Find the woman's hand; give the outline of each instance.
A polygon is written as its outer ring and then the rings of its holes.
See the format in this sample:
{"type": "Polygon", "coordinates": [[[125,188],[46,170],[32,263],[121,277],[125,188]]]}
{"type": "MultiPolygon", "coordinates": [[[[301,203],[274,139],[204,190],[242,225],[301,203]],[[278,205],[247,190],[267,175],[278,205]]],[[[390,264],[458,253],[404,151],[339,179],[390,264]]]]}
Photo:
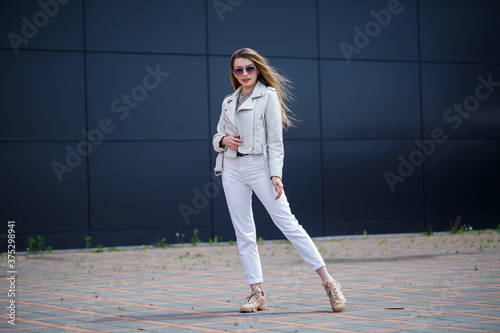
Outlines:
{"type": "Polygon", "coordinates": [[[277,194],[277,196],[274,200],[278,200],[281,196],[283,192],[283,188],[284,186],[282,182],[280,177],[276,176],[272,176],[274,177],[271,177],[272,183],[277,194]]]}
{"type": "Polygon", "coordinates": [[[241,136],[239,134],[237,135],[230,135],[226,136],[221,140],[222,146],[222,147],[226,146],[231,149],[235,150],[239,149],[237,148],[242,145],[242,140],[238,138],[241,136]]]}

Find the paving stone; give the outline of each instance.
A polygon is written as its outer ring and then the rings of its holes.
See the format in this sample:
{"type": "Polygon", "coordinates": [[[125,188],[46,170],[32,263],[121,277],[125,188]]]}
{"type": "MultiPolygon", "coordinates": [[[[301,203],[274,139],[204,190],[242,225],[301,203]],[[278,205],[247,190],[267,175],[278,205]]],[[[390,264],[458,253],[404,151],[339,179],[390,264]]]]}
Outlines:
{"type": "MultiPolygon", "coordinates": [[[[159,248],[124,247],[115,252],[92,253],[87,250],[66,250],[40,256],[18,254],[17,315],[16,327],[0,322],[0,333],[7,329],[20,332],[139,332],[138,328],[148,332],[225,332],[229,331],[276,332],[370,332],[394,331],[415,332],[500,332],[500,234],[494,230],[480,233],[475,232],[458,235],[442,233],[430,237],[422,235],[375,235],[315,240],[333,276],[340,281],[349,304],[343,312],[333,314],[320,281],[314,272],[310,272],[287,241],[267,241],[260,246],[269,311],[247,314],[237,312],[249,294],[236,246],[225,244],[159,248]],[[405,310],[386,310],[387,307],[403,307],[405,310]]],[[[8,282],[2,279],[0,285],[4,290],[8,282]]]]}

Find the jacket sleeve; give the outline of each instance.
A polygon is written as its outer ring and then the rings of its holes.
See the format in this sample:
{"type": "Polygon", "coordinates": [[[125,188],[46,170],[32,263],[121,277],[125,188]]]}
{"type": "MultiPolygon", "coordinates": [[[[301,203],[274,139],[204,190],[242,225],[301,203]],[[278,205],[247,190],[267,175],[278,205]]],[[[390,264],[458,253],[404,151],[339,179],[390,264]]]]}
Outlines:
{"type": "Polygon", "coordinates": [[[269,151],[269,167],[270,177],[277,176],[282,178],[282,172],[284,156],[283,135],[282,125],[281,108],[277,92],[274,89],[268,88],[268,96],[267,109],[265,113],[267,136],[267,143],[269,151]]]}
{"type": "Polygon", "coordinates": [[[224,130],[224,119],[223,121],[224,108],[225,100],[222,105],[222,108],[220,118],[217,127],[217,133],[214,135],[213,140],[213,146],[215,151],[221,153],[219,152],[223,152],[227,150],[227,146],[223,147],[219,146],[220,142],[225,135],[226,137],[226,134],[224,130]]]}

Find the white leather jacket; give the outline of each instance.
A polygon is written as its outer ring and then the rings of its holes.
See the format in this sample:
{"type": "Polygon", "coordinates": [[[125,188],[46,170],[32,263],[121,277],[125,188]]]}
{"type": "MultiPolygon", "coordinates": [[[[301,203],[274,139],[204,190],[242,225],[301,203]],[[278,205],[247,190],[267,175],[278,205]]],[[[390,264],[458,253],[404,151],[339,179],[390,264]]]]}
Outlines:
{"type": "Polygon", "coordinates": [[[240,87],[232,94],[226,96],[222,104],[222,108],[220,118],[217,127],[217,132],[213,138],[213,145],[216,152],[219,152],[214,170],[216,175],[220,175],[223,169],[223,158],[237,158],[237,151],[230,149],[226,146],[220,147],[220,142],[224,136],[240,134],[240,138],[243,142],[243,145],[239,147],[238,151],[243,154],[264,154],[269,159],[268,171],[269,177],[276,176],[282,178],[282,171],[284,155],[281,111],[281,107],[278,95],[275,89],[271,87],[266,87],[262,82],[258,81],[250,97],[236,110],[237,98],[242,88],[240,87]],[[250,112],[244,116],[239,117],[242,112],[250,112]],[[241,121],[236,121],[237,116],[241,121]]]}

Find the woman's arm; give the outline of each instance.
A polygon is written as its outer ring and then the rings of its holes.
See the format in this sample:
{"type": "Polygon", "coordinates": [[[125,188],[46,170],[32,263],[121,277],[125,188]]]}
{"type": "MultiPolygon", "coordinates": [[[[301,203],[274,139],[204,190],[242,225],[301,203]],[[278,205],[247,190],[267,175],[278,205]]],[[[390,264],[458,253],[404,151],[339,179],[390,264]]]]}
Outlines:
{"type": "Polygon", "coordinates": [[[267,143],[269,151],[269,170],[271,178],[275,176],[282,179],[282,171],[284,155],[283,138],[281,111],[281,107],[277,93],[274,89],[269,89],[268,92],[269,96],[268,97],[267,109],[265,115],[267,134],[267,143]]]}

